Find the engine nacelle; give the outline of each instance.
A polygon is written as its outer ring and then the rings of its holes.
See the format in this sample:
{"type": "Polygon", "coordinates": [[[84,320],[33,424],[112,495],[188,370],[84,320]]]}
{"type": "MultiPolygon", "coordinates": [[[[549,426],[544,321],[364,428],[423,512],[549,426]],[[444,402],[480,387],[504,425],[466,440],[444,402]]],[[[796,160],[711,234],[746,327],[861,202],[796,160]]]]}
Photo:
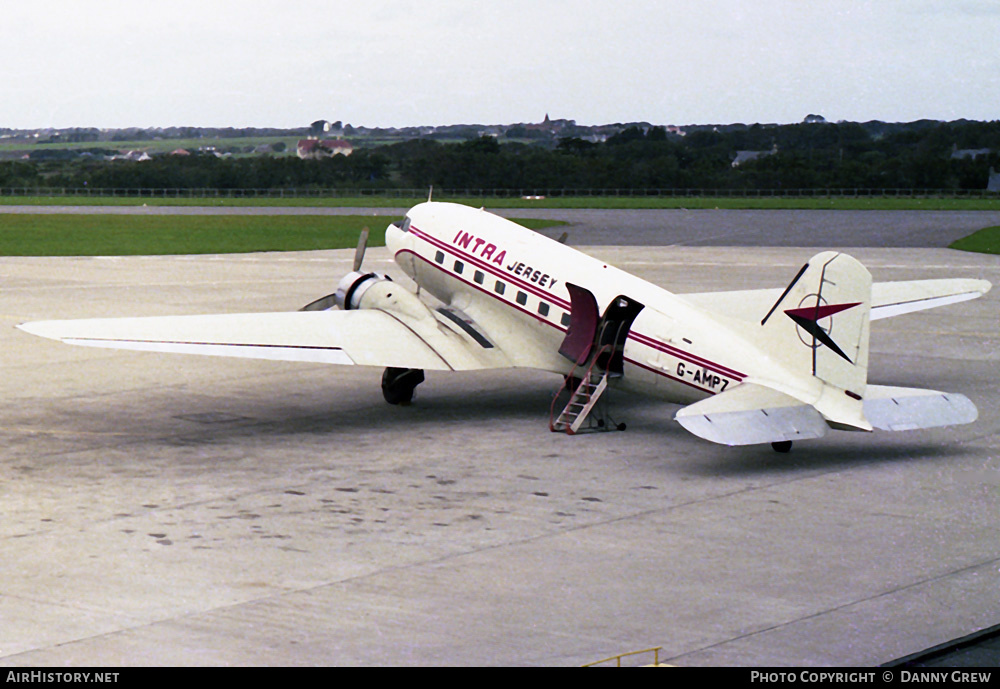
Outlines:
{"type": "Polygon", "coordinates": [[[352,272],[342,279],[335,296],[336,303],[342,310],[375,309],[395,313],[406,318],[412,327],[419,329],[423,327],[437,328],[438,324],[431,310],[413,293],[393,281],[387,276],[375,273],[352,272]]]}
{"type": "Polygon", "coordinates": [[[365,292],[374,285],[380,282],[392,282],[388,276],[372,272],[368,273],[363,273],[359,271],[353,271],[345,276],[339,283],[335,296],[336,305],[343,310],[352,310],[362,308],[361,300],[365,292]]]}

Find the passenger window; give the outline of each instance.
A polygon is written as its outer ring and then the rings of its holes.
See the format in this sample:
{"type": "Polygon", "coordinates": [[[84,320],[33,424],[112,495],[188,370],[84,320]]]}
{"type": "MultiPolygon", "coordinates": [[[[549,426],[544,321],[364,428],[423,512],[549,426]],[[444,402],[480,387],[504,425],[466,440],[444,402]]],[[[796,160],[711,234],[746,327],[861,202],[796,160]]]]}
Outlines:
{"type": "Polygon", "coordinates": [[[456,273],[461,274],[463,271],[464,267],[464,263],[460,261],[455,261],[454,265],[454,269],[456,273]]]}
{"type": "Polygon", "coordinates": [[[478,284],[483,284],[484,282],[485,276],[483,272],[477,270],[474,274],[474,281],[478,284]]]}
{"type": "Polygon", "coordinates": [[[571,317],[570,313],[563,313],[561,317],[561,324],[566,327],[569,327],[571,321],[571,317]]]}
{"type": "Polygon", "coordinates": [[[538,308],[538,313],[543,316],[547,316],[549,312],[550,306],[545,302],[540,302],[538,308]]]}
{"type": "Polygon", "coordinates": [[[525,305],[527,301],[527,294],[519,290],[516,297],[516,302],[522,305],[525,305]]]}
{"type": "Polygon", "coordinates": [[[443,252],[439,251],[437,251],[435,255],[435,261],[440,264],[443,264],[445,256],[444,256],[443,252]]]}
{"type": "Polygon", "coordinates": [[[498,280],[495,285],[495,292],[500,295],[503,295],[505,292],[505,283],[498,280]]]}

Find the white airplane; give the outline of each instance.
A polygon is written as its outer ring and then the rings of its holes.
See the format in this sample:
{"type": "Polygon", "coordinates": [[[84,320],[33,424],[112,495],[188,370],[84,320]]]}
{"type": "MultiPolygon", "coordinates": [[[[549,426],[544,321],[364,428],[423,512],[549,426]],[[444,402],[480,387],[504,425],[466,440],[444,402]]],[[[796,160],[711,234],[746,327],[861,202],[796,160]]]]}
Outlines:
{"type": "Polygon", "coordinates": [[[417,283],[416,294],[386,276],[360,270],[367,236],[363,233],[352,272],[342,279],[336,292],[294,312],[29,322],[18,327],[27,332],[71,344],[137,350],[383,367],[383,396],[391,404],[409,403],[426,370],[453,371],[508,368],[536,369],[561,375],[570,395],[565,407],[553,406],[550,429],[570,433],[608,421],[595,406],[607,387],[685,405],[674,416],[685,429],[706,440],[727,445],[771,444],[777,451],[788,452],[792,441],[823,437],[830,428],[858,431],[915,429],[974,422],[976,406],[962,394],[867,384],[869,321],[977,298],[991,289],[985,280],[955,279],[875,283],[862,263],[841,252],[822,252],[811,258],[783,289],[678,295],[488,212],[454,204],[427,201],[386,229],[386,243],[400,268],[417,283]]]}

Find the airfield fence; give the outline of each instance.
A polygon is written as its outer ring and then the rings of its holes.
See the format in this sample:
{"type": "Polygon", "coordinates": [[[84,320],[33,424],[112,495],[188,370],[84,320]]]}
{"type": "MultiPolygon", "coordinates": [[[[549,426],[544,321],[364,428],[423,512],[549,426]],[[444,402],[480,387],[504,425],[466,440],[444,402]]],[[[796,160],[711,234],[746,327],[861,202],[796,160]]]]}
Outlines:
{"type": "MultiPolygon", "coordinates": [[[[1000,192],[981,189],[808,188],[800,189],[623,188],[465,189],[433,189],[434,198],[527,198],[589,197],[734,198],[937,198],[1000,199],[1000,192]]],[[[429,193],[427,188],[283,188],[277,189],[157,188],[0,187],[0,196],[13,197],[194,199],[284,199],[330,199],[367,197],[385,199],[399,198],[403,199],[424,198],[429,193]]]]}

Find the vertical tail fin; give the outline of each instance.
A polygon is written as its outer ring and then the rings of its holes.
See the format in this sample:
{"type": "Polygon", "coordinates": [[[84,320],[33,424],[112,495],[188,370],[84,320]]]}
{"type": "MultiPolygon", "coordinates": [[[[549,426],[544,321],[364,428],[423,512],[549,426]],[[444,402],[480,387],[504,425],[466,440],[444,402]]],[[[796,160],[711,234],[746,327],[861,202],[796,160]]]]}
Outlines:
{"type": "Polygon", "coordinates": [[[813,257],[799,272],[761,322],[761,337],[770,351],[795,371],[807,371],[828,385],[844,390],[849,398],[860,401],[864,395],[867,379],[869,327],[872,281],[869,271],[857,260],[843,253],[823,252],[813,257]]]}

